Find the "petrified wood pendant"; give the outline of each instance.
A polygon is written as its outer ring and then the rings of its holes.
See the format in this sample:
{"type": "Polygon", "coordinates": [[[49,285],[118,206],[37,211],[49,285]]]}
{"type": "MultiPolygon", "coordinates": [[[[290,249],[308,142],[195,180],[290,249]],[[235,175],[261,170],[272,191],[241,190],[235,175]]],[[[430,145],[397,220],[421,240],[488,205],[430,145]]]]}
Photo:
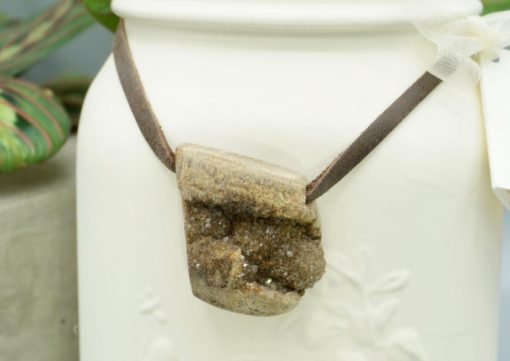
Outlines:
{"type": "Polygon", "coordinates": [[[314,204],[305,204],[305,177],[279,167],[251,158],[195,145],[181,145],[176,152],[176,173],[183,200],[189,274],[193,293],[196,297],[215,306],[238,313],[265,316],[282,314],[294,308],[306,290],[314,285],[322,276],[325,270],[325,262],[321,242],[320,228],[314,204]]]}

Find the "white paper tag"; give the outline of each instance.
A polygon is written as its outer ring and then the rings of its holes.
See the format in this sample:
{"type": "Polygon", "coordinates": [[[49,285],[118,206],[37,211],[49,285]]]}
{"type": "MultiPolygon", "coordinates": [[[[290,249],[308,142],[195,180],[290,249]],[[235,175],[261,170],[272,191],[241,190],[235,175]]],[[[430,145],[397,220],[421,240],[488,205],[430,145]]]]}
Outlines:
{"type": "Polygon", "coordinates": [[[500,58],[498,62],[486,61],[481,64],[481,95],[484,114],[486,134],[492,185],[494,192],[507,209],[510,209],[510,50],[502,50],[500,58]]]}

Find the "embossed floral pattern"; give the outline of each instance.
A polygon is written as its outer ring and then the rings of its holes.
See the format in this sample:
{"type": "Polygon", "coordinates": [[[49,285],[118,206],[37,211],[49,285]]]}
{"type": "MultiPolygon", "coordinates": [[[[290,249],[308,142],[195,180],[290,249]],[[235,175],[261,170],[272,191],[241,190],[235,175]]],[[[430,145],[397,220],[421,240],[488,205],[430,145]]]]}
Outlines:
{"type": "Polygon", "coordinates": [[[168,321],[168,316],[164,310],[164,306],[161,300],[156,294],[152,288],[148,287],[139,301],[138,310],[140,314],[149,318],[156,327],[154,328],[155,334],[151,339],[145,340],[142,344],[141,352],[133,359],[137,361],[179,361],[179,356],[177,350],[172,340],[165,336],[164,327],[168,321]]]}
{"type": "Polygon", "coordinates": [[[309,348],[314,349],[322,355],[319,361],[424,361],[428,360],[419,335],[415,329],[393,325],[393,319],[400,304],[399,294],[407,285],[410,274],[405,270],[397,270],[389,272],[373,280],[368,280],[371,252],[365,247],[348,257],[340,252],[329,253],[328,262],[328,271],[322,286],[317,290],[310,292],[309,296],[315,293],[320,306],[311,308],[309,314],[301,315],[286,325],[287,329],[291,328],[298,333],[301,340],[309,348]]]}
{"type": "Polygon", "coordinates": [[[139,312],[152,317],[154,321],[158,323],[159,325],[163,325],[167,323],[168,317],[162,306],[159,298],[155,296],[154,291],[150,287],[145,290],[145,294],[139,301],[139,312]]]}

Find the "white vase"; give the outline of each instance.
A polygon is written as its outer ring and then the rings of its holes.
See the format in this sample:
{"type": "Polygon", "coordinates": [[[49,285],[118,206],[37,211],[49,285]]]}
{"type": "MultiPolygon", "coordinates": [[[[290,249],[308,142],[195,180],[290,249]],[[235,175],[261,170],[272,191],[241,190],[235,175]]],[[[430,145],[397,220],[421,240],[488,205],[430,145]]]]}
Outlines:
{"type": "MultiPolygon", "coordinates": [[[[501,209],[490,188],[478,89],[442,84],[372,153],[340,183],[318,200],[323,232],[323,242],[329,264],[325,277],[305,295],[299,307],[286,315],[264,318],[235,314],[213,307],[193,297],[188,279],[182,211],[175,176],[160,163],[143,138],[130,111],[110,57],[92,85],[83,112],[78,145],[78,211],[81,361],[406,361],[496,361],[501,209]]],[[[434,62],[435,50],[409,23],[416,14],[404,11],[399,1],[314,1],[254,0],[241,2],[205,1],[115,0],[113,9],[126,19],[127,32],[136,63],[149,98],[171,145],[192,142],[244,154],[287,167],[312,178],[434,62]]],[[[440,11],[454,16],[475,13],[481,9],[477,0],[438,2],[440,11]]]]}

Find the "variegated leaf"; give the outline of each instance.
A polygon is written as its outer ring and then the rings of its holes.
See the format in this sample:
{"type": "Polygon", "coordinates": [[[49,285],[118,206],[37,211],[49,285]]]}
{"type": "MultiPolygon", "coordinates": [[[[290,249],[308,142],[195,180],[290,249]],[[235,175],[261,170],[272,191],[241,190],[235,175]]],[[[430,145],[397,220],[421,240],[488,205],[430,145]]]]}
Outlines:
{"type": "Polygon", "coordinates": [[[86,94],[91,82],[91,78],[80,76],[65,76],[67,77],[60,78],[44,84],[44,87],[52,90],[56,97],[58,97],[60,101],[72,119],[73,125],[73,131],[77,129],[79,118],[84,100],[86,94]]]}
{"type": "Polygon", "coordinates": [[[79,0],[61,0],[54,6],[29,19],[6,26],[0,33],[0,74],[7,75],[15,75],[22,72],[49,54],[88,27],[93,24],[93,20],[79,0]]]}
{"type": "Polygon", "coordinates": [[[51,91],[46,90],[24,80],[4,77],[0,77],[0,171],[8,171],[45,160],[55,154],[65,142],[70,132],[71,120],[51,91]]]}
{"type": "Polygon", "coordinates": [[[0,13],[0,30],[12,24],[13,20],[8,17],[5,13],[1,12],[0,13]]]}

